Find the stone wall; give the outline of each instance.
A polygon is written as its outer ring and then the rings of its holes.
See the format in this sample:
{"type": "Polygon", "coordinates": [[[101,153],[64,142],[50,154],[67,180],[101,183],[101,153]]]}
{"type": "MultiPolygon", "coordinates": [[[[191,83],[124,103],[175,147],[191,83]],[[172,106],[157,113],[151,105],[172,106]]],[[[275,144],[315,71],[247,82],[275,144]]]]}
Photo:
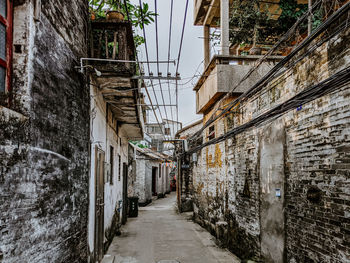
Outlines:
{"type": "Polygon", "coordinates": [[[42,12],[36,21],[34,17],[34,7],[31,1],[19,1],[14,4],[14,44],[18,45],[13,60],[13,87],[14,95],[12,109],[0,108],[0,126],[5,128],[0,131],[0,254],[4,262],[87,262],[87,229],[89,141],[89,92],[82,77],[75,68],[79,63],[79,58],[86,55],[87,9],[87,1],[72,2],[67,0],[58,2],[51,0],[42,2],[42,12]],[[66,34],[73,30],[71,37],[66,34]]]}
{"type": "MultiPolygon", "coordinates": [[[[349,230],[349,207],[350,195],[349,191],[350,115],[350,86],[333,87],[334,91],[286,113],[279,117],[247,130],[224,142],[206,147],[199,152],[198,163],[193,165],[193,177],[195,212],[195,219],[209,230],[233,252],[244,259],[261,259],[265,262],[350,262],[349,230]]],[[[320,46],[307,57],[268,84],[265,88],[247,100],[243,105],[239,114],[232,116],[235,127],[251,120],[275,106],[291,98],[312,84],[316,84],[349,66],[350,51],[349,46],[350,31],[348,29],[320,46]]],[[[215,123],[216,136],[222,135],[232,121],[231,115],[215,123]]],[[[207,142],[208,128],[203,134],[203,140],[207,142]]]]}

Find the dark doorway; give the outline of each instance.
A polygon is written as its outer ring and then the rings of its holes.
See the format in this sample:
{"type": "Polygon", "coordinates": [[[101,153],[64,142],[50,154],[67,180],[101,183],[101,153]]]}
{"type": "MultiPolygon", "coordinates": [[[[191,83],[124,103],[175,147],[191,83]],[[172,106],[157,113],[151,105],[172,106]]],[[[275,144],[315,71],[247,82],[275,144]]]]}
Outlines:
{"type": "Polygon", "coordinates": [[[127,212],[128,207],[128,203],[127,188],[128,182],[127,184],[128,174],[128,167],[126,163],[123,163],[123,191],[122,214],[122,224],[124,224],[127,222],[127,218],[128,210],[127,212]]]}
{"type": "Polygon", "coordinates": [[[156,189],[157,176],[158,168],[156,167],[152,167],[152,195],[155,196],[157,195],[157,187],[156,189]]]}
{"type": "Polygon", "coordinates": [[[95,249],[95,258],[97,261],[102,260],[104,253],[103,240],[104,242],[104,169],[105,153],[97,147],[95,147],[95,233],[94,237],[95,249]]]}

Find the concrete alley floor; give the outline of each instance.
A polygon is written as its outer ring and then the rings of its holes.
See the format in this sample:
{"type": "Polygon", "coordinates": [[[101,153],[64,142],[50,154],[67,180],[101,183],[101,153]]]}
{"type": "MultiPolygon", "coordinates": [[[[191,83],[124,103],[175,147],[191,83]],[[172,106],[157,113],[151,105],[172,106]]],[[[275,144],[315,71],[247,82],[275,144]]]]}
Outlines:
{"type": "Polygon", "coordinates": [[[178,262],[183,263],[235,263],[241,261],[228,251],[220,248],[215,244],[214,239],[207,231],[187,218],[186,215],[178,214],[175,207],[176,197],[175,193],[172,193],[165,198],[156,200],[146,207],[139,207],[139,216],[136,218],[128,218],[128,222],[122,229],[122,235],[115,237],[102,262],[103,263],[174,263],[178,262]]]}

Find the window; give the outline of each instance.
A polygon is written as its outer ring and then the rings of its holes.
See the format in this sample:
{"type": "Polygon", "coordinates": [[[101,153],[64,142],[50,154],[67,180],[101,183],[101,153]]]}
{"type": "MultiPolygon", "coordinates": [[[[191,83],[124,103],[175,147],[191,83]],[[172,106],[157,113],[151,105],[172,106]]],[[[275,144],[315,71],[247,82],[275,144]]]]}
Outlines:
{"type": "Polygon", "coordinates": [[[208,139],[211,140],[215,138],[215,126],[213,125],[214,126],[210,126],[209,129],[208,139]]]}
{"type": "Polygon", "coordinates": [[[11,65],[10,60],[12,56],[12,1],[8,0],[0,0],[0,93],[7,93],[10,89],[11,69],[11,65]]]}
{"type": "Polygon", "coordinates": [[[110,146],[110,184],[113,184],[113,180],[114,166],[114,147],[112,146],[110,146]]]}

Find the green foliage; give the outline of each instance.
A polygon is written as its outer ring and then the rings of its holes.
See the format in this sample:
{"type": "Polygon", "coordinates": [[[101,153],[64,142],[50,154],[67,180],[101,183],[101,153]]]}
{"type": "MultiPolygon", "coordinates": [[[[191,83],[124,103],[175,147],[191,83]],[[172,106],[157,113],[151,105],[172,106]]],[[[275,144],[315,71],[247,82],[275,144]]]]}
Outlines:
{"type": "MultiPolygon", "coordinates": [[[[106,11],[117,11],[121,12],[124,16],[124,20],[130,20],[134,28],[143,29],[143,25],[148,25],[154,22],[154,18],[157,14],[153,12],[149,9],[149,5],[146,3],[142,3],[142,8],[138,5],[134,5],[130,3],[130,0],[126,0],[126,7],[123,0],[89,0],[90,8],[90,12],[95,14],[96,19],[106,18],[106,11]]],[[[142,36],[134,34],[135,45],[138,46],[144,43],[144,40],[142,36]]]]}
{"type": "Polygon", "coordinates": [[[138,146],[138,147],[143,149],[148,148],[148,146],[143,144],[138,141],[131,141],[129,142],[137,146],[138,146]]]}
{"type": "Polygon", "coordinates": [[[270,44],[267,39],[274,37],[278,37],[284,34],[308,8],[307,4],[298,4],[296,0],[280,0],[279,6],[281,14],[277,20],[273,19],[274,15],[269,12],[268,7],[268,3],[263,10],[262,8],[261,1],[257,0],[236,0],[234,3],[234,11],[230,19],[230,40],[232,44],[238,44],[245,43],[254,44],[255,42],[262,44],[270,44]]]}

